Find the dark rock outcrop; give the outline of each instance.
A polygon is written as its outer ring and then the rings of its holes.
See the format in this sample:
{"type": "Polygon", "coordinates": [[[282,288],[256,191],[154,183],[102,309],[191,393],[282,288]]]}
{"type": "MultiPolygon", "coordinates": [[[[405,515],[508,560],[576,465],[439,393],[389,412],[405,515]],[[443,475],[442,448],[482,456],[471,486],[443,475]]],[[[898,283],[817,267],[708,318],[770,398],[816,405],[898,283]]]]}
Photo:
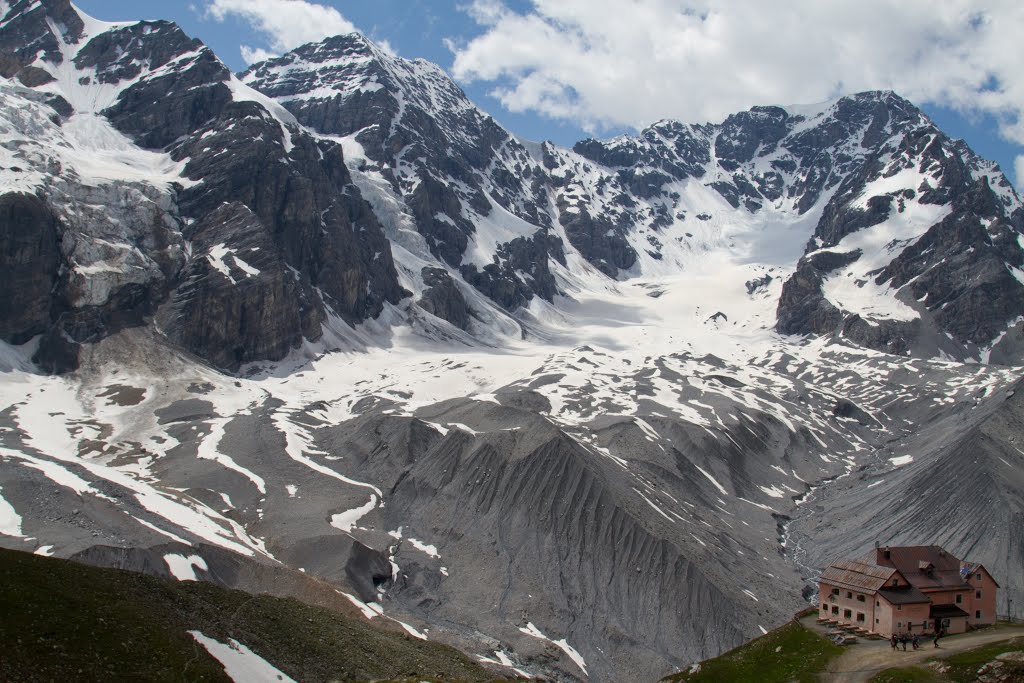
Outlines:
{"type": "Polygon", "coordinates": [[[421,308],[463,330],[468,329],[471,319],[471,311],[462,293],[448,272],[444,269],[425,267],[422,272],[423,281],[426,288],[417,303],[421,308]]]}
{"type": "Polygon", "coordinates": [[[557,293],[557,287],[548,262],[552,260],[565,264],[561,239],[542,231],[529,238],[521,237],[499,246],[493,262],[479,270],[474,266],[463,265],[460,272],[467,281],[506,310],[511,311],[528,304],[535,294],[550,302],[557,293]]]}
{"type": "Polygon", "coordinates": [[[234,203],[225,205],[205,217],[194,237],[194,256],[158,321],[169,339],[221,368],[236,370],[244,363],[265,359],[281,358],[298,345],[304,337],[314,341],[320,338],[320,325],[325,315],[322,303],[308,282],[296,277],[277,253],[267,227],[245,205],[234,203]],[[259,270],[258,276],[250,276],[251,270],[259,270]]]}
{"type": "Polygon", "coordinates": [[[793,275],[784,283],[778,306],[776,330],[784,334],[796,334],[805,333],[828,334],[834,332],[842,321],[842,313],[822,295],[821,288],[825,278],[830,272],[856,261],[862,254],[858,251],[845,253],[827,252],[819,252],[810,257],[802,259],[793,275]]]}
{"type": "Polygon", "coordinates": [[[392,569],[387,556],[355,540],[345,567],[345,572],[350,583],[356,591],[359,598],[365,602],[375,602],[378,598],[378,587],[392,581],[392,569]]]}
{"type": "Polygon", "coordinates": [[[591,214],[587,208],[577,206],[575,211],[562,210],[561,221],[570,243],[583,254],[591,264],[610,277],[616,277],[620,270],[630,269],[636,262],[637,254],[624,235],[629,226],[622,223],[614,223],[604,216],[591,214]]]}
{"type": "Polygon", "coordinates": [[[181,200],[182,213],[200,223],[227,201],[243,204],[264,227],[285,264],[299,273],[299,278],[322,291],[329,306],[350,323],[378,315],[385,302],[396,303],[405,294],[398,285],[390,247],[375,216],[352,182],[338,145],[288,133],[290,140],[285,144],[281,124],[254,102],[241,102],[226,108],[220,119],[211,122],[186,143],[175,147],[172,154],[187,160],[186,174],[203,182],[183,192],[181,200]]]}
{"type": "Polygon", "coordinates": [[[0,303],[0,338],[10,343],[20,344],[45,331],[51,323],[51,294],[56,284],[60,259],[59,243],[60,235],[57,219],[41,199],[34,195],[8,193],[0,197],[0,289],[5,293],[0,303]]]}

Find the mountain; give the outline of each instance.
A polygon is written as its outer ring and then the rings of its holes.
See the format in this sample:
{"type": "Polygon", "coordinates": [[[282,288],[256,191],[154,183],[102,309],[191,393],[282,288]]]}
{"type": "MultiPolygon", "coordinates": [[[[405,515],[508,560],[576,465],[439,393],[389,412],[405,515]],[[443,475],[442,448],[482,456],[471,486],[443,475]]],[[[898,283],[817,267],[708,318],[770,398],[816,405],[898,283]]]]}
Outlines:
{"type": "Polygon", "coordinates": [[[358,185],[385,219],[391,239],[411,254],[401,268],[416,292],[422,291],[424,308],[465,331],[475,310],[495,304],[510,312],[528,305],[535,296],[550,302],[558,292],[550,262],[566,265],[563,244],[551,230],[550,202],[544,175],[524,145],[476,108],[439,67],[421,60],[410,61],[390,56],[355,33],[302,47],[282,57],[253,66],[240,77],[246,84],[281,103],[303,126],[342,145],[358,185]],[[494,303],[472,305],[452,279],[454,275],[494,303]]]}
{"type": "Polygon", "coordinates": [[[80,345],[152,318],[166,338],[218,367],[233,369],[248,361],[282,357],[304,339],[316,341],[329,314],[356,321],[380,314],[385,302],[397,303],[402,293],[379,222],[352,184],[340,148],[302,133],[284,109],[241,84],[210,50],[170,23],[104,24],[79,14],[67,0],[15,3],[0,26],[5,77],[12,79],[5,89],[4,121],[7,155],[5,186],[17,189],[2,199],[11,230],[6,238],[4,270],[16,295],[7,302],[3,338],[16,344],[42,333],[36,361],[56,372],[75,368],[80,345]],[[24,291],[17,283],[27,278],[33,285],[24,291]],[[42,53],[20,47],[44,45],[42,53]]]}
{"type": "Polygon", "coordinates": [[[168,22],[101,24],[63,0],[0,4],[0,275],[8,293],[0,319],[0,544],[176,577],[176,556],[200,558],[190,572],[222,586],[291,596],[313,576],[370,619],[396,622],[410,634],[455,645],[485,662],[558,680],[652,680],[735,646],[786,620],[804,604],[814,570],[831,557],[891,541],[938,542],[991,568],[1010,597],[1021,595],[1020,497],[1013,414],[1021,344],[1024,209],[1005,176],[893,92],[860,93],[815,106],[753,108],[715,124],[656,123],[636,136],[582,141],[571,150],[517,139],[471,103],[439,67],[389,54],[358,35],[327,38],[233,75],[210,50],[168,22]]]}
{"type": "MultiPolygon", "coordinates": [[[[716,211],[724,223],[745,223],[781,242],[774,249],[791,250],[798,245],[797,234],[781,235],[772,229],[781,224],[792,230],[814,227],[795,271],[786,278],[778,304],[776,330],[782,334],[840,335],[861,346],[903,355],[962,358],[1016,358],[1013,348],[996,348],[1010,329],[1017,333],[1024,300],[1020,282],[1022,252],[1018,237],[1024,225],[1024,210],[1016,193],[998,168],[974,155],[962,141],[951,140],[910,103],[892,93],[862,93],[816,108],[759,107],[731,116],[719,126],[688,126],[666,121],[645,130],[638,139],[623,138],[607,143],[590,140],[575,145],[577,154],[616,173],[597,171],[597,182],[580,181],[585,200],[577,203],[579,215],[587,217],[602,184],[611,201],[599,213],[620,226],[623,237],[647,235],[646,246],[633,237],[633,251],[617,264],[647,273],[657,269],[649,260],[673,262],[670,268],[686,267],[674,245],[709,239],[701,227],[678,234],[691,216],[713,227],[716,211]],[[712,200],[694,193],[710,190],[720,195],[712,200]]],[[[762,262],[773,257],[770,246],[754,242],[747,255],[762,262]]],[[[573,182],[591,172],[570,157],[566,165],[573,182]]],[[[793,263],[791,251],[781,255],[785,264],[793,263]]]]}

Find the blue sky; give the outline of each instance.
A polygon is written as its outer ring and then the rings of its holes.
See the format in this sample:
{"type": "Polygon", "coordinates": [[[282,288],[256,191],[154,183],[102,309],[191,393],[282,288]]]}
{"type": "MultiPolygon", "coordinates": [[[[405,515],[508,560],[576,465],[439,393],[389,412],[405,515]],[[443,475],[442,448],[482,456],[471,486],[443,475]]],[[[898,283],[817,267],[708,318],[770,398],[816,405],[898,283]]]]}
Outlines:
{"type": "MultiPolygon", "coordinates": [[[[997,162],[1019,189],[1024,186],[1024,132],[1017,102],[1021,89],[1013,80],[1020,49],[1011,53],[1002,72],[997,29],[1009,20],[999,16],[969,15],[960,28],[947,29],[956,16],[937,27],[929,25],[934,3],[922,0],[920,15],[908,0],[904,27],[920,21],[920,30],[876,37],[879,44],[863,46],[865,36],[880,32],[870,16],[864,18],[864,34],[856,34],[859,17],[820,15],[805,7],[797,20],[813,22],[800,32],[808,45],[789,50],[791,41],[773,42],[769,25],[762,33],[746,35],[722,21],[659,14],[671,0],[636,0],[633,18],[618,16],[622,3],[613,0],[317,0],[74,0],[83,11],[102,20],[169,19],[210,46],[234,71],[245,69],[241,45],[274,51],[274,21],[283,30],[295,21],[295,13],[274,8],[331,7],[364,34],[388,45],[404,58],[427,58],[453,73],[472,100],[510,130],[530,140],[548,139],[565,146],[585,137],[614,135],[668,117],[694,122],[719,121],[728,113],[755,104],[814,102],[861,89],[892,88],[912,99],[950,135],[965,139],[976,152],[997,162]],[[249,5],[270,16],[261,29],[244,10],[249,5]],[[929,57],[928,43],[945,40],[946,50],[929,57]],[[215,3],[228,8],[218,19],[207,10],[215,3]],[[806,36],[832,32],[818,45],[806,36]],[[905,51],[891,50],[892,43],[907,43],[905,51]],[[841,46],[829,62],[831,42],[841,46]],[[949,52],[961,54],[960,61],[949,61],[949,52]],[[937,30],[955,31],[944,37],[935,35],[937,30]],[[982,51],[981,44],[994,44],[989,52],[982,51]],[[677,60],[664,57],[684,50],[677,60]]],[[[757,23],[757,2],[745,12],[743,24],[757,23]]],[[[777,10],[763,21],[776,20],[777,10]]],[[[296,43],[294,25],[289,42],[296,43]]]]}

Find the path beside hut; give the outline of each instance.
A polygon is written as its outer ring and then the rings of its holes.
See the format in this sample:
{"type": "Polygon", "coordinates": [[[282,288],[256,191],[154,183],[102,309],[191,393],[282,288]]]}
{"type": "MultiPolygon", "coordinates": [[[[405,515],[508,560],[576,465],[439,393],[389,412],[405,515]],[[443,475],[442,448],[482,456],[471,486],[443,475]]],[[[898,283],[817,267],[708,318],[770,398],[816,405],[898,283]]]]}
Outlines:
{"type": "MultiPolygon", "coordinates": [[[[906,653],[901,648],[894,653],[888,640],[867,640],[859,637],[856,644],[848,646],[845,653],[831,662],[823,678],[831,683],[865,683],[875,674],[888,668],[923,664],[926,659],[936,656],[944,656],[992,643],[1024,635],[1024,625],[1018,626],[1014,625],[944,637],[939,642],[939,648],[934,648],[931,639],[921,639],[921,649],[914,651],[909,644],[906,653]]],[[[800,620],[803,625],[824,634],[827,629],[816,623],[816,614],[800,620]]]]}

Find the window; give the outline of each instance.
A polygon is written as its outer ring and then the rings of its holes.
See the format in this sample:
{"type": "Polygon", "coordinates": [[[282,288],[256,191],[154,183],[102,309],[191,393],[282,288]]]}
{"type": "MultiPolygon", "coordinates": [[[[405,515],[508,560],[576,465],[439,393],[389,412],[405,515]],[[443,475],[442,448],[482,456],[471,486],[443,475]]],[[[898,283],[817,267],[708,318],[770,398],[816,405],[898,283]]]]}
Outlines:
{"type": "Polygon", "coordinates": [[[977,619],[981,619],[982,618],[982,614],[980,610],[976,610],[975,614],[975,618],[977,619]]]}
{"type": "Polygon", "coordinates": [[[880,606],[880,602],[876,600],[876,607],[879,607],[880,606]]]}
{"type": "Polygon", "coordinates": [[[856,621],[860,623],[864,623],[865,621],[865,615],[862,613],[857,612],[856,621]]]}
{"type": "Polygon", "coordinates": [[[852,592],[848,591],[847,592],[846,597],[847,599],[851,599],[853,597],[852,592]]]}
{"type": "Polygon", "coordinates": [[[838,615],[839,609],[838,611],[838,606],[833,605],[832,608],[832,614],[834,615],[838,615]]]}
{"type": "Polygon", "coordinates": [[[900,629],[902,629],[903,625],[902,621],[897,623],[897,628],[900,629]]]}
{"type": "Polygon", "coordinates": [[[975,580],[980,582],[982,580],[982,576],[980,574],[976,574],[975,578],[977,579],[975,580]]]}
{"type": "Polygon", "coordinates": [[[976,599],[980,599],[982,597],[982,593],[981,590],[977,590],[976,593],[976,599]]]}
{"type": "Polygon", "coordinates": [[[857,595],[857,601],[861,602],[865,602],[866,599],[864,595],[857,595]]]}
{"type": "Polygon", "coordinates": [[[852,611],[849,609],[845,609],[843,615],[845,619],[849,619],[852,618],[852,611]]]}
{"type": "Polygon", "coordinates": [[[960,605],[962,602],[963,595],[958,593],[956,596],[955,602],[960,605]]]}
{"type": "Polygon", "coordinates": [[[897,579],[893,579],[892,582],[892,586],[898,586],[899,584],[899,580],[897,579]]]}
{"type": "Polygon", "coordinates": [[[840,591],[838,588],[832,588],[831,590],[831,594],[834,595],[839,595],[840,591]]]}
{"type": "Polygon", "coordinates": [[[902,605],[898,605],[897,608],[898,611],[902,611],[902,605]]]}
{"type": "Polygon", "coordinates": [[[881,623],[880,622],[880,621],[877,617],[875,620],[876,625],[877,624],[881,623]]]}

